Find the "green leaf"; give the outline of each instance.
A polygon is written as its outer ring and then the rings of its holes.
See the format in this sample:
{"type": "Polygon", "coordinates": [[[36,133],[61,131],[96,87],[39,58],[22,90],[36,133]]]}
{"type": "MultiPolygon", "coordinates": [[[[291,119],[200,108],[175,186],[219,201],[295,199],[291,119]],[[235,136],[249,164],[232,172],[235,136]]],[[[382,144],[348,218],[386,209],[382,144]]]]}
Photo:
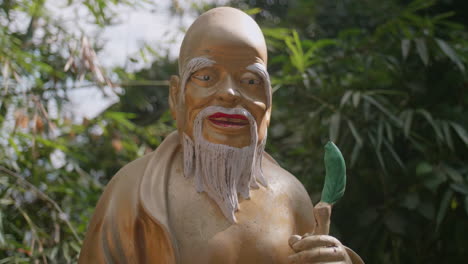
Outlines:
{"type": "Polygon", "coordinates": [[[326,171],[325,182],[322,192],[321,201],[326,203],[333,204],[337,202],[344,194],[346,185],[346,167],[344,159],[339,149],[333,142],[329,141],[325,147],[325,152],[324,159],[326,171]]]}
{"type": "Polygon", "coordinates": [[[432,115],[427,111],[423,109],[420,109],[416,111],[421,114],[433,128],[436,135],[438,139],[443,139],[443,135],[441,130],[432,117],[432,115]]]}
{"type": "Polygon", "coordinates": [[[340,106],[340,107],[346,104],[347,104],[347,103],[349,100],[353,92],[354,91],[349,90],[345,92],[341,99],[340,106]]]}
{"type": "Polygon", "coordinates": [[[357,130],[354,125],[352,121],[350,120],[347,121],[347,122],[350,129],[355,139],[357,145],[361,146],[363,145],[363,141],[357,130]]]}
{"type": "Polygon", "coordinates": [[[406,116],[405,120],[404,121],[404,134],[406,138],[408,138],[411,130],[411,126],[413,118],[413,112],[412,110],[408,110],[406,116]]]}
{"type": "Polygon", "coordinates": [[[0,212],[0,246],[3,247],[6,245],[4,234],[3,221],[3,214],[1,210],[0,212]]]}
{"type": "Polygon", "coordinates": [[[362,97],[370,103],[372,104],[380,110],[396,123],[396,124],[401,125],[401,120],[399,119],[385,107],[379,102],[372,97],[368,95],[363,95],[362,97]]]}
{"type": "Polygon", "coordinates": [[[445,172],[447,176],[455,182],[459,183],[462,182],[463,182],[463,178],[462,174],[458,171],[446,165],[442,167],[444,174],[445,172]]]}
{"type": "Polygon", "coordinates": [[[448,122],[443,122],[442,125],[442,129],[445,136],[445,140],[447,144],[451,150],[454,150],[454,146],[450,129],[450,126],[448,122]]]}
{"type": "Polygon", "coordinates": [[[416,209],[420,202],[420,200],[418,194],[419,193],[413,192],[405,196],[405,198],[402,203],[403,206],[411,210],[412,210],[416,209]]]}
{"type": "Polygon", "coordinates": [[[387,121],[385,124],[385,125],[387,137],[390,143],[393,143],[394,140],[392,127],[391,126],[387,121]]]}
{"type": "Polygon", "coordinates": [[[446,214],[446,212],[450,204],[450,201],[452,197],[453,193],[453,191],[449,189],[445,192],[440,204],[436,219],[437,228],[437,230],[440,225],[446,214]]]}
{"type": "Polygon", "coordinates": [[[454,129],[462,141],[468,146],[468,134],[464,128],[458,124],[453,122],[450,122],[451,125],[454,129]]]}
{"type": "Polygon", "coordinates": [[[253,9],[244,10],[245,13],[249,15],[254,15],[259,13],[263,10],[260,8],[251,8],[253,9]]]}
{"type": "Polygon", "coordinates": [[[415,39],[417,51],[421,59],[426,66],[429,64],[429,57],[427,48],[425,40],[422,38],[419,38],[415,39]]]}
{"type": "Polygon", "coordinates": [[[426,174],[423,179],[423,183],[425,187],[429,190],[434,193],[436,193],[439,186],[443,183],[447,181],[447,176],[443,173],[440,171],[435,172],[437,173],[426,174]]]}
{"type": "Polygon", "coordinates": [[[358,144],[355,144],[352,151],[351,156],[351,167],[353,167],[355,163],[356,162],[361,150],[362,146],[358,144]]]}
{"type": "Polygon", "coordinates": [[[408,39],[402,39],[401,43],[402,55],[403,59],[406,59],[408,57],[411,46],[411,41],[408,39]]]}
{"type": "Polygon", "coordinates": [[[423,216],[429,220],[431,220],[431,222],[434,218],[435,212],[434,206],[432,204],[432,203],[427,202],[423,202],[417,207],[417,211],[423,216]]]}
{"type": "Polygon", "coordinates": [[[465,211],[468,215],[468,196],[466,196],[464,202],[464,206],[465,204],[464,209],[465,207],[465,211]]]}
{"type": "Polygon", "coordinates": [[[354,108],[355,106],[356,108],[359,104],[360,99],[361,95],[361,94],[359,91],[354,93],[352,99],[354,108]]]}
{"type": "Polygon", "coordinates": [[[459,57],[456,53],[444,40],[436,38],[435,40],[438,45],[441,49],[453,63],[455,63],[459,69],[463,72],[465,71],[465,68],[459,57]]]}
{"type": "Polygon", "coordinates": [[[456,13],[453,11],[449,11],[451,12],[447,12],[436,15],[431,19],[435,22],[437,22],[443,20],[447,18],[453,17],[456,13]]]}
{"type": "Polygon", "coordinates": [[[450,184],[450,187],[455,191],[464,195],[468,195],[468,186],[462,183],[454,183],[450,184]]]}
{"type": "Polygon", "coordinates": [[[136,125],[129,120],[128,119],[134,118],[136,115],[132,113],[114,112],[106,112],[104,115],[105,118],[109,118],[114,120],[125,127],[130,130],[134,130],[136,129],[136,125]]]}
{"type": "Polygon", "coordinates": [[[392,144],[390,144],[385,138],[384,140],[384,144],[387,148],[394,159],[397,163],[402,169],[406,169],[406,168],[403,162],[395,150],[392,144]]]}
{"type": "Polygon", "coordinates": [[[333,114],[330,119],[329,132],[329,136],[331,141],[336,141],[339,135],[340,124],[341,118],[341,114],[338,112],[337,112],[333,114]]]}
{"type": "Polygon", "coordinates": [[[422,175],[430,173],[433,171],[433,167],[427,162],[422,162],[418,164],[416,168],[416,175],[422,175]]]}
{"type": "Polygon", "coordinates": [[[268,28],[262,27],[262,30],[265,35],[279,40],[283,40],[287,37],[290,31],[289,29],[285,28],[268,28]]]}

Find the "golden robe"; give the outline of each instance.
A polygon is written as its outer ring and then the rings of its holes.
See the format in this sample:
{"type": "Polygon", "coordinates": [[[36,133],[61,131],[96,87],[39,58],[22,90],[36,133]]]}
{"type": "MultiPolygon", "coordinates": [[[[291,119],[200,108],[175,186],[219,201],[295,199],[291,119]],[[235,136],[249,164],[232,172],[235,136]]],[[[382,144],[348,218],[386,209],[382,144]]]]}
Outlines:
{"type": "MultiPolygon", "coordinates": [[[[168,217],[168,184],[171,165],[179,148],[179,137],[177,132],[172,132],[155,151],[124,166],[112,179],[107,186],[99,201],[89,225],[79,258],[78,264],[125,263],[178,263],[178,252],[177,241],[172,230],[168,217]]],[[[353,263],[363,263],[359,256],[351,250],[346,248],[351,258],[353,263]]],[[[278,165],[268,154],[264,153],[264,161],[278,165]]]]}

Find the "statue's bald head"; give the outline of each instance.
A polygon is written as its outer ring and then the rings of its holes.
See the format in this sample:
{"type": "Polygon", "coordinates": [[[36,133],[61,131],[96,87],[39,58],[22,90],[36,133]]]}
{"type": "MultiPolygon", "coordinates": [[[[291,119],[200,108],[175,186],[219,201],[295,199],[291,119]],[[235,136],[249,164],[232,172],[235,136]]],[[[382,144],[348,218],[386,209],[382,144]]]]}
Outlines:
{"type": "MultiPolygon", "coordinates": [[[[193,128],[197,115],[204,109],[210,106],[222,107],[226,109],[243,109],[250,113],[255,119],[258,145],[266,138],[271,110],[271,98],[272,93],[269,75],[267,69],[267,50],[264,37],[258,25],[250,16],[239,10],[228,7],[220,7],[208,11],[197,18],[188,30],[182,44],[179,59],[179,76],[171,76],[169,101],[172,115],[177,121],[177,126],[182,135],[186,134],[193,139],[193,128]]],[[[232,147],[241,148],[247,146],[254,137],[248,127],[244,126],[240,129],[215,127],[216,124],[207,123],[203,128],[204,137],[212,143],[228,145],[232,147]]],[[[205,118],[203,122],[209,122],[205,118]]]]}
{"type": "Polygon", "coordinates": [[[241,50],[250,52],[253,60],[266,66],[267,60],[267,49],[263,35],[257,23],[249,16],[245,13],[237,9],[228,7],[218,7],[210,10],[198,17],[188,30],[183,41],[180,51],[179,60],[179,72],[182,73],[187,62],[194,57],[205,56],[210,57],[211,55],[218,54],[230,57],[235,57],[237,52],[241,50]]]}

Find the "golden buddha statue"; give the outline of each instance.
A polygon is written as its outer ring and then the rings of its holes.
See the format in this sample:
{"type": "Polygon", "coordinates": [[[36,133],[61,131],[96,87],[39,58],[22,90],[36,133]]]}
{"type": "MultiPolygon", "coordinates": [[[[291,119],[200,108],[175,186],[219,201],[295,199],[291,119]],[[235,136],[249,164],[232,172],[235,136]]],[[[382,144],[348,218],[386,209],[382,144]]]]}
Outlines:
{"type": "Polygon", "coordinates": [[[292,175],[282,168],[264,151],[271,110],[272,94],[267,67],[267,50],[263,34],[254,19],[234,8],[223,7],[213,9],[200,16],[187,31],[181,47],[179,61],[179,76],[172,76],[170,88],[170,106],[172,115],[177,123],[177,131],[169,135],[155,151],[126,165],[110,181],[99,201],[87,232],[78,263],[309,263],[362,263],[359,257],[331,236],[313,234],[322,223],[314,215],[314,207],[303,185],[292,175]]]}

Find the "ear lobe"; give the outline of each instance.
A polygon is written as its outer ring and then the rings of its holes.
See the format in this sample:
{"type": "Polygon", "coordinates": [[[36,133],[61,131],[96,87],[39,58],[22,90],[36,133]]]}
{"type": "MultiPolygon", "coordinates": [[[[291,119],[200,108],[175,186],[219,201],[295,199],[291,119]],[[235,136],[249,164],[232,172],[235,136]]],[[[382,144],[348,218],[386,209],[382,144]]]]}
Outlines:
{"type": "Polygon", "coordinates": [[[179,83],[180,85],[180,80],[178,76],[174,75],[172,75],[170,80],[169,97],[169,103],[171,114],[174,120],[177,120],[176,112],[177,114],[176,108],[178,104],[178,99],[180,88],[179,83]]]}
{"type": "Polygon", "coordinates": [[[271,119],[271,107],[267,110],[266,115],[266,121],[267,127],[269,127],[271,119]]]}

